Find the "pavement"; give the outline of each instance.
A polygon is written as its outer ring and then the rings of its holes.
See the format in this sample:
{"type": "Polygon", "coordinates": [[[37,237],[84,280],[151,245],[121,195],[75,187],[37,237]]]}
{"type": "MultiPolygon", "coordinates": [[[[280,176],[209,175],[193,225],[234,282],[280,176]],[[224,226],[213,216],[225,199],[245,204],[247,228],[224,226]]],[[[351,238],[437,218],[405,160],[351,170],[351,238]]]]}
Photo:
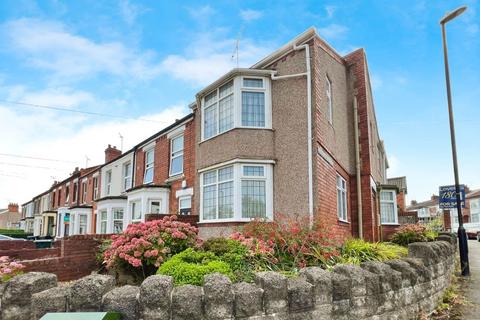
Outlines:
{"type": "Polygon", "coordinates": [[[469,320],[480,320],[480,242],[473,240],[469,240],[468,243],[469,254],[470,270],[470,277],[465,281],[461,283],[464,288],[465,297],[468,301],[466,305],[462,307],[462,319],[469,320]]]}

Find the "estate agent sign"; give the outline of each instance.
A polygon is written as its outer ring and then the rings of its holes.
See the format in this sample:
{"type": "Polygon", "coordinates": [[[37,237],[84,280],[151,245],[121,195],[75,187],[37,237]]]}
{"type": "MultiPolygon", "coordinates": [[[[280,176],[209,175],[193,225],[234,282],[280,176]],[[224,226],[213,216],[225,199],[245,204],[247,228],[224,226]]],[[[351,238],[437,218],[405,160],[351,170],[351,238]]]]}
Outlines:
{"type": "MultiPolygon", "coordinates": [[[[450,185],[452,186],[443,186],[439,187],[439,205],[440,209],[453,209],[457,207],[456,192],[455,185],[450,185]]],[[[460,195],[462,208],[465,208],[465,187],[462,183],[462,185],[459,185],[460,189],[460,195]]]]}

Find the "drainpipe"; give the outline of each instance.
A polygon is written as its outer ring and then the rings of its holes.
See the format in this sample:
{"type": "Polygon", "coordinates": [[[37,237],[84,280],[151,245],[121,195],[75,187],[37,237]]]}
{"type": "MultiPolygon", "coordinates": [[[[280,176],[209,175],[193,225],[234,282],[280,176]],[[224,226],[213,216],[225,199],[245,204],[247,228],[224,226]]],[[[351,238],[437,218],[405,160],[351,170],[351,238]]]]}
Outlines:
{"type": "Polygon", "coordinates": [[[360,158],[359,139],[358,116],[358,109],[357,98],[355,94],[353,102],[354,112],[354,125],[355,145],[356,167],[356,172],[357,192],[358,214],[358,228],[359,238],[363,240],[363,216],[362,203],[361,180],[361,169],[360,158]]]}
{"type": "Polygon", "coordinates": [[[308,44],[298,45],[295,44],[293,47],[294,50],[300,50],[305,49],[306,61],[306,72],[297,74],[278,76],[272,73],[271,78],[273,80],[285,79],[295,77],[306,76],[307,80],[307,134],[308,156],[308,201],[309,225],[312,229],[314,220],[313,203],[313,179],[312,142],[312,101],[311,78],[310,48],[308,44]]]}

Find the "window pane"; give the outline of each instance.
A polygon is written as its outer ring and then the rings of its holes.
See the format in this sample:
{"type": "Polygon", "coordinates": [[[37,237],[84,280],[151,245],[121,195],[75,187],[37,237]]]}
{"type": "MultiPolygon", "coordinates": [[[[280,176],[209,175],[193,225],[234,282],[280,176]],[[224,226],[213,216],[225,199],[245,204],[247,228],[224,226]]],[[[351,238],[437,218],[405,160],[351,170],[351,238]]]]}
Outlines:
{"type": "Polygon", "coordinates": [[[105,211],[101,211],[100,214],[100,219],[103,220],[107,220],[107,212],[105,211]]]}
{"type": "Polygon", "coordinates": [[[204,138],[206,139],[211,137],[215,135],[216,133],[217,114],[216,110],[215,105],[205,109],[204,114],[204,138]]]}
{"type": "Polygon", "coordinates": [[[147,168],[147,170],[145,172],[144,183],[149,183],[153,181],[153,167],[149,168],[147,168]]]}
{"type": "Polygon", "coordinates": [[[217,96],[217,94],[216,89],[215,91],[211,93],[205,97],[205,105],[208,106],[215,102],[216,102],[217,96]]]}
{"type": "Polygon", "coordinates": [[[342,214],[342,207],[341,194],[341,190],[337,189],[337,215],[339,219],[343,219],[342,214]]]}
{"type": "Polygon", "coordinates": [[[140,204],[135,202],[131,204],[132,214],[132,220],[140,220],[142,215],[141,212],[140,204]]]}
{"type": "Polygon", "coordinates": [[[148,164],[149,164],[153,162],[153,157],[154,153],[152,148],[151,150],[147,151],[146,153],[145,160],[146,158],[145,163],[148,164]]]}
{"type": "Polygon", "coordinates": [[[381,203],[380,205],[381,213],[381,217],[382,223],[395,223],[395,217],[394,204],[392,203],[381,203]]]}
{"type": "Polygon", "coordinates": [[[263,92],[242,92],[242,126],[265,127],[265,97],[263,92]]]}
{"type": "Polygon", "coordinates": [[[107,223],[106,221],[102,221],[101,224],[100,233],[102,234],[106,234],[107,232],[107,223]]]}
{"type": "Polygon", "coordinates": [[[179,151],[183,150],[184,140],[184,136],[182,135],[173,139],[172,140],[172,151],[173,153],[179,151]]]}
{"type": "Polygon", "coordinates": [[[228,95],[233,92],[233,80],[219,88],[219,93],[220,99],[228,95]]]}
{"type": "Polygon", "coordinates": [[[178,174],[183,172],[183,155],[182,155],[172,159],[171,168],[171,174],[178,174]]]}
{"type": "Polygon", "coordinates": [[[346,192],[344,191],[340,194],[342,194],[342,216],[343,220],[347,221],[347,205],[346,192]]]}
{"type": "Polygon", "coordinates": [[[262,79],[244,78],[243,81],[243,85],[244,87],[248,87],[263,88],[263,81],[262,79]]]}
{"type": "Polygon", "coordinates": [[[121,233],[123,230],[123,221],[114,221],[113,230],[114,233],[121,233]]]}
{"type": "Polygon", "coordinates": [[[233,218],[233,182],[227,182],[219,184],[218,189],[218,218],[221,219],[229,218],[233,218]]]}
{"type": "Polygon", "coordinates": [[[123,209],[114,209],[113,212],[114,217],[112,218],[115,220],[123,220],[123,209]]]}
{"type": "Polygon", "coordinates": [[[223,168],[218,170],[218,180],[221,181],[219,182],[233,179],[233,167],[231,166],[229,167],[223,168]]]}
{"type": "Polygon", "coordinates": [[[246,176],[264,176],[264,167],[262,166],[243,166],[243,175],[246,176]]]}
{"type": "Polygon", "coordinates": [[[158,201],[153,201],[151,202],[150,213],[154,213],[156,214],[160,213],[160,202],[158,201]]]}
{"type": "Polygon", "coordinates": [[[203,219],[208,220],[212,219],[216,219],[216,202],[217,202],[216,198],[217,186],[215,185],[211,185],[213,186],[208,186],[203,188],[203,219]]]}
{"type": "Polygon", "coordinates": [[[184,198],[180,198],[179,207],[179,208],[183,209],[184,208],[191,208],[191,197],[188,197],[184,198]]]}
{"type": "Polygon", "coordinates": [[[211,184],[216,182],[216,170],[212,170],[214,171],[211,171],[204,173],[203,178],[203,184],[206,185],[211,184]]]}
{"type": "Polygon", "coordinates": [[[266,206],[265,185],[265,181],[247,180],[242,180],[242,217],[247,218],[266,217],[266,206]]]}
{"type": "Polygon", "coordinates": [[[234,102],[233,95],[231,95],[219,101],[219,133],[226,131],[234,127],[234,102]]]}
{"type": "Polygon", "coordinates": [[[393,192],[387,191],[382,191],[380,194],[380,199],[383,201],[393,201],[393,192]]]}

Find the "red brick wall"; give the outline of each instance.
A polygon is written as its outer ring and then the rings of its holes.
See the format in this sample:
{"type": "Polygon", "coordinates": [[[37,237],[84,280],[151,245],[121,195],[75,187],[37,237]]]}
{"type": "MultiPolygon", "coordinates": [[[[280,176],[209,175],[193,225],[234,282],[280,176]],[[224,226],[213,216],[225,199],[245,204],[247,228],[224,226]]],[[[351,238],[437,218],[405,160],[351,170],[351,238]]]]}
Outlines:
{"type": "Polygon", "coordinates": [[[5,241],[0,241],[0,250],[12,250],[31,249],[35,249],[36,247],[34,242],[33,241],[13,240],[9,240],[5,241]]]}
{"type": "MultiPolygon", "coordinates": [[[[178,221],[191,224],[193,226],[197,226],[197,225],[199,221],[199,216],[197,215],[177,215],[177,219],[178,221]]],[[[171,216],[172,215],[160,214],[148,214],[145,216],[145,220],[148,221],[160,220],[167,216],[171,216]]]]}
{"type": "Polygon", "coordinates": [[[397,201],[397,204],[399,208],[399,211],[402,212],[406,211],[406,203],[405,194],[402,190],[401,192],[398,192],[396,197],[397,201]]]}

